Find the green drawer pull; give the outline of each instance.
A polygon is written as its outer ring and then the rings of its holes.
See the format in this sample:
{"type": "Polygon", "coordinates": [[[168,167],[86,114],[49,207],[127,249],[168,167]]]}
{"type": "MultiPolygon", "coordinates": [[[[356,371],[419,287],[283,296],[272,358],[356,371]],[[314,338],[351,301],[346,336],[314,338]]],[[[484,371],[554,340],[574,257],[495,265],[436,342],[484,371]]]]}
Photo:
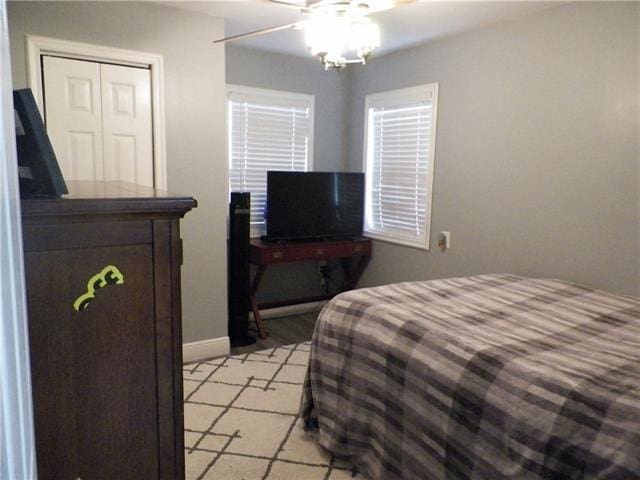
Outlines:
{"type": "Polygon", "coordinates": [[[83,311],[95,297],[96,291],[108,285],[120,284],[124,284],[124,276],[116,266],[108,265],[101,270],[101,271],[90,278],[87,284],[87,291],[76,299],[72,307],[77,311],[83,311]]]}

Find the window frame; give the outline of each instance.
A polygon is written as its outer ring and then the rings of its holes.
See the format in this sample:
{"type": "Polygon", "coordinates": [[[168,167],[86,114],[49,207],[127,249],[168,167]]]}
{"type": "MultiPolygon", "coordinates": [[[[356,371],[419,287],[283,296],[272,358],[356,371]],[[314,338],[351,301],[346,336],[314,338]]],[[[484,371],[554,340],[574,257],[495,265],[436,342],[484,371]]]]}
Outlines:
{"type": "MultiPolygon", "coordinates": [[[[286,101],[290,104],[295,103],[306,104],[309,109],[308,142],[308,150],[306,171],[313,171],[314,143],[315,107],[315,95],[281,90],[277,90],[253,87],[235,84],[227,84],[225,89],[226,129],[227,187],[227,198],[230,199],[231,187],[230,183],[231,173],[232,117],[232,109],[230,108],[231,98],[233,94],[245,95],[253,98],[258,101],[263,100],[269,102],[286,101]]],[[[250,238],[257,238],[266,233],[266,222],[259,226],[250,224],[250,238]]]]}
{"type": "Polygon", "coordinates": [[[434,82],[412,87],[392,90],[366,95],[365,100],[364,120],[363,161],[362,168],[366,178],[365,193],[365,219],[363,231],[367,237],[386,242],[430,251],[433,193],[434,165],[436,145],[438,95],[438,83],[434,82]],[[388,232],[372,231],[367,228],[367,215],[370,199],[371,177],[368,173],[369,153],[371,149],[372,135],[371,109],[388,105],[392,105],[404,102],[409,103],[423,101],[430,95],[431,96],[432,112],[432,126],[430,134],[431,149],[429,151],[428,166],[427,192],[425,202],[425,240],[418,239],[414,240],[401,237],[388,232]]]}

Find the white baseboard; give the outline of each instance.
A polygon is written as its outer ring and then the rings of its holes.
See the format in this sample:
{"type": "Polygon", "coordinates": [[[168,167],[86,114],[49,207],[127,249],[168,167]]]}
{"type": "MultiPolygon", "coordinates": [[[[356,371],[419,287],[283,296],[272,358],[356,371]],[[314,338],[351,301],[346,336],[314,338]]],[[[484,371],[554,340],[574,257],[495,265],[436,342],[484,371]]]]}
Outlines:
{"type": "MultiPolygon", "coordinates": [[[[230,351],[230,340],[228,336],[224,336],[185,344],[183,344],[183,363],[191,363],[201,361],[212,358],[220,357],[229,355],[230,351]]],[[[261,310],[261,316],[265,319],[295,315],[314,311],[318,311],[327,303],[325,301],[302,304],[261,310]]],[[[250,321],[254,321],[252,312],[250,314],[250,321]]]]}
{"type": "Polygon", "coordinates": [[[230,341],[228,336],[224,336],[185,344],[183,344],[183,363],[191,363],[217,357],[227,356],[230,352],[230,341]]]}
{"type": "MultiPolygon", "coordinates": [[[[328,301],[319,301],[321,302],[316,302],[280,307],[262,310],[260,310],[261,318],[266,319],[280,317],[303,314],[317,310],[318,312],[328,301]]],[[[253,315],[250,311],[250,320],[254,321],[253,315]]]]}

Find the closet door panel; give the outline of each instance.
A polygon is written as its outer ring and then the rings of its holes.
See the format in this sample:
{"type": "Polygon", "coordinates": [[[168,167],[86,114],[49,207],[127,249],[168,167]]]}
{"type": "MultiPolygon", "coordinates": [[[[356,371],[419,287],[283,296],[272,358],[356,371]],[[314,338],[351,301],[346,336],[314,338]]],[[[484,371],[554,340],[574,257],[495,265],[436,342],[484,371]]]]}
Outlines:
{"type": "Polygon", "coordinates": [[[150,70],[139,68],[105,64],[101,64],[102,111],[103,123],[105,171],[106,180],[126,181],[147,186],[154,186],[153,163],[151,100],[151,87],[150,70]]]}
{"type": "Polygon", "coordinates": [[[101,87],[100,82],[100,63],[47,56],[43,56],[43,77],[45,97],[45,119],[48,134],[61,167],[65,180],[100,180],[104,179],[101,87]]]}

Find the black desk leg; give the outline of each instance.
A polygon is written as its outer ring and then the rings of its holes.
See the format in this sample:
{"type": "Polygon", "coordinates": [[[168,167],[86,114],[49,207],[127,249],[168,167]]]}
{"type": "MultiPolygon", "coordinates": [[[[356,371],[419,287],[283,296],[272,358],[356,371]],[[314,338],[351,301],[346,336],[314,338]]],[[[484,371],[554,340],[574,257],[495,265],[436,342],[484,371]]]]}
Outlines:
{"type": "Polygon", "coordinates": [[[260,339],[264,339],[268,337],[269,333],[261,318],[256,297],[257,291],[262,278],[264,273],[266,269],[266,265],[258,265],[256,273],[251,285],[249,298],[253,314],[259,334],[260,339]]]}
{"type": "Polygon", "coordinates": [[[365,255],[359,257],[354,267],[351,258],[342,258],[340,259],[343,270],[345,274],[345,286],[344,291],[354,289],[359,281],[369,263],[371,256],[365,255]]]}

